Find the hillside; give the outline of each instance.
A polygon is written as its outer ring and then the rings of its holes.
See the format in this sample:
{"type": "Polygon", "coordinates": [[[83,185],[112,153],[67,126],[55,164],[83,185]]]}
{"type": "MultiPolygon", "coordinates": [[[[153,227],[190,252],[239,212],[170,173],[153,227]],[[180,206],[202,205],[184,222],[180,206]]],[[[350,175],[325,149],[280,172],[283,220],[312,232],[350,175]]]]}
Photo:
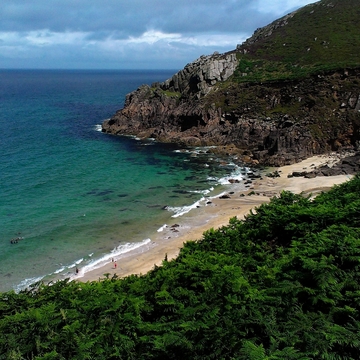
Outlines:
{"type": "Polygon", "coordinates": [[[253,164],[283,165],[295,162],[310,156],[332,150],[357,149],[360,138],[359,126],[360,122],[360,33],[357,28],[360,21],[360,2],[353,0],[323,0],[302,8],[256,31],[252,37],[229,53],[204,56],[189,64],[185,68],[163,83],[141,87],[127,96],[124,108],[103,124],[103,131],[112,134],[130,134],[189,145],[220,145],[219,150],[237,153],[243,161],[253,164]]]}
{"type": "Polygon", "coordinates": [[[308,5],[261,29],[256,30],[254,35],[238,48],[241,55],[240,68],[236,75],[241,76],[240,71],[247,67],[253,69],[253,74],[244,77],[241,81],[246,81],[252,79],[264,79],[298,78],[311,73],[355,67],[359,65],[359,56],[360,34],[358,28],[358,23],[360,15],[359,2],[355,0],[327,0],[308,5]]]}

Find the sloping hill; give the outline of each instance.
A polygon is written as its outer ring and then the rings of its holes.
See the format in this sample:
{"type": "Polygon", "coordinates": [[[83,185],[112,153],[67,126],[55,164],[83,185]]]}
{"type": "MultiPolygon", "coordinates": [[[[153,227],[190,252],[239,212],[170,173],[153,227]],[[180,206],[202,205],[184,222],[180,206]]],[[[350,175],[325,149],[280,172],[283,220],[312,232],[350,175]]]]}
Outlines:
{"type": "Polygon", "coordinates": [[[163,83],[141,87],[127,96],[124,108],[103,124],[103,132],[115,134],[131,134],[143,137],[153,137],[160,141],[177,142],[188,145],[220,145],[223,151],[236,153],[242,161],[254,164],[282,165],[295,162],[315,154],[346,149],[357,149],[360,141],[360,32],[357,26],[360,22],[360,2],[355,0],[323,0],[302,8],[256,31],[252,37],[229,53],[201,57],[163,83]]]}
{"type": "Polygon", "coordinates": [[[289,76],[293,78],[302,76],[320,71],[355,67],[359,65],[360,32],[359,28],[360,10],[358,0],[327,0],[317,2],[304,7],[282,18],[263,28],[257,30],[252,37],[237,49],[241,60],[237,75],[246,67],[250,67],[255,72],[250,76],[245,76],[240,80],[245,81],[254,78],[264,80],[282,78],[289,76]]]}

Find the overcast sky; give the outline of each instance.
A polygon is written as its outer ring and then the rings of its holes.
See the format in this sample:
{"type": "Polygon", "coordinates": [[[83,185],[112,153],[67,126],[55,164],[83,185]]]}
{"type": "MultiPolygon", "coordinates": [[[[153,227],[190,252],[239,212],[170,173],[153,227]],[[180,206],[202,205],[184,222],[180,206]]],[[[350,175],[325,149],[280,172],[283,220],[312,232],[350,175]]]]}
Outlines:
{"type": "Polygon", "coordinates": [[[0,68],[48,68],[89,69],[180,69],[203,54],[207,55],[217,51],[221,53],[233,49],[253,34],[256,28],[261,27],[286,14],[316,0],[86,0],[0,0],[0,68]]]}

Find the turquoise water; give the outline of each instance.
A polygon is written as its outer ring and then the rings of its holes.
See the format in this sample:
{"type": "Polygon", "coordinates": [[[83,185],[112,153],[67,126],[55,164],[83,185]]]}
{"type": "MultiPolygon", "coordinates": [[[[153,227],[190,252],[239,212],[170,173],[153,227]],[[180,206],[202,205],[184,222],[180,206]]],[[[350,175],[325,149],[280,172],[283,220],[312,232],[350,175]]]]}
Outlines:
{"type": "Polygon", "coordinates": [[[105,260],[132,247],[140,246],[148,242],[149,234],[153,233],[175,215],[187,211],[233,169],[220,166],[220,161],[200,152],[195,158],[189,151],[180,151],[176,145],[157,143],[151,140],[141,141],[127,137],[116,137],[100,133],[100,123],[122,107],[126,94],[142,84],[163,81],[172,76],[175,71],[2,71],[0,73],[0,109],[1,117],[0,140],[1,147],[0,164],[0,291],[18,290],[40,279],[50,279],[55,275],[64,277],[73,272],[75,265],[90,269],[100,259],[105,260]],[[14,245],[10,241],[19,238],[14,245]]]}

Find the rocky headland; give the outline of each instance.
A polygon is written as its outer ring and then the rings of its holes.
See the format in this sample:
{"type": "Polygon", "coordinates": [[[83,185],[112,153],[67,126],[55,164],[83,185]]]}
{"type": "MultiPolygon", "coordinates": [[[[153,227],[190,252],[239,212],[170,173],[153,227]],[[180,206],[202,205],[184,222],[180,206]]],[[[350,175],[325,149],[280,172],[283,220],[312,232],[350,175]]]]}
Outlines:
{"type": "Polygon", "coordinates": [[[243,163],[281,166],[297,162],[314,155],[335,151],[358,151],[360,142],[360,85],[359,38],[351,37],[352,29],[356,34],[360,11],[354,11],[354,5],[358,10],[360,6],[355,0],[334,1],[322,0],[288,15],[263,28],[256,30],[253,36],[234,50],[224,54],[215,53],[208,56],[203,56],[188,65],[165,82],[142,86],[126,96],[124,108],[103,124],[103,132],[122,135],[132,135],[191,146],[203,146],[216,145],[216,151],[237,155],[243,163]],[[338,28],[344,21],[349,23],[348,33],[342,34],[338,28]]]}

